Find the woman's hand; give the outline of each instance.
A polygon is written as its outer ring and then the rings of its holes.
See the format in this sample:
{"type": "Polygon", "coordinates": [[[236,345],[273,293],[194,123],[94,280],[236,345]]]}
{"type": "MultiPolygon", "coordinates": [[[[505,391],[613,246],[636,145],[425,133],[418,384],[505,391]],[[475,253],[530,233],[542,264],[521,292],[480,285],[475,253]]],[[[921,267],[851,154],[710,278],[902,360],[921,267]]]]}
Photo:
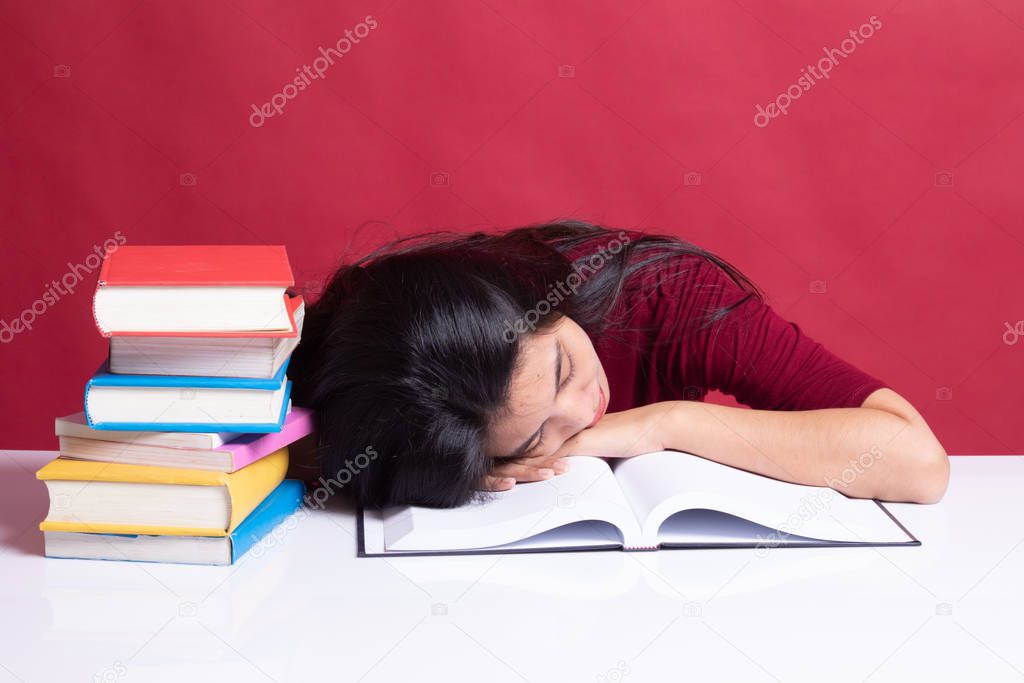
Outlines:
{"type": "Polygon", "coordinates": [[[486,482],[487,490],[500,491],[511,489],[516,483],[540,481],[568,471],[569,467],[569,456],[576,455],[623,458],[664,449],[659,426],[662,418],[671,407],[670,402],[663,402],[619,412],[607,414],[593,427],[582,430],[566,441],[551,455],[522,458],[496,466],[486,482]]]}
{"type": "Polygon", "coordinates": [[[554,455],[521,458],[493,467],[491,475],[488,475],[485,485],[485,490],[496,491],[502,491],[510,489],[517,483],[531,482],[545,480],[568,471],[568,463],[564,460],[558,460],[554,455]]]}
{"type": "Polygon", "coordinates": [[[573,455],[585,455],[615,458],[627,458],[664,449],[660,425],[664,416],[671,408],[670,402],[660,402],[616,413],[608,413],[592,427],[581,431],[569,439],[551,456],[556,462],[573,455]]]}

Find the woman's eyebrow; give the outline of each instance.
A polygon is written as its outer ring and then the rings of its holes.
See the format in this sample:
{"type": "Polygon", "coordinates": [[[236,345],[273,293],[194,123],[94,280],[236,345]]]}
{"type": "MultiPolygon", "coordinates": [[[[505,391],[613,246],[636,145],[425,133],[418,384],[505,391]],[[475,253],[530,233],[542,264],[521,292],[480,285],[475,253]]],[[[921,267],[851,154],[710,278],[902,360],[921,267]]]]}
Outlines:
{"type": "MultiPolygon", "coordinates": [[[[514,459],[522,456],[528,450],[535,439],[539,436],[547,422],[547,418],[539,427],[510,454],[498,457],[505,459],[514,459]]],[[[553,347],[555,355],[555,372],[554,376],[555,388],[554,392],[556,397],[560,390],[560,382],[562,359],[561,347],[556,337],[554,343],[553,347]]]]}

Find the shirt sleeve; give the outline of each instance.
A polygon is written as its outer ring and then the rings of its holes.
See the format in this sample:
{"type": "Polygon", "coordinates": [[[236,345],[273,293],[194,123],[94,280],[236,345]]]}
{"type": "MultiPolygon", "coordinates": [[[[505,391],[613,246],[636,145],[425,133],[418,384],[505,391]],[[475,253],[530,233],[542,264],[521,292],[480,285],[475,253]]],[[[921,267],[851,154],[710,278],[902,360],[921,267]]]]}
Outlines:
{"type": "Polygon", "coordinates": [[[717,390],[735,397],[737,401],[752,408],[770,410],[804,410],[860,406],[868,395],[887,384],[838,357],[805,333],[798,324],[785,320],[767,304],[754,297],[747,298],[721,320],[702,328],[703,316],[744,299],[748,294],[717,265],[700,257],[678,258],[680,264],[667,269],[657,286],[655,307],[660,329],[658,373],[664,378],[684,378],[683,398],[694,398],[695,390],[717,390]]]}

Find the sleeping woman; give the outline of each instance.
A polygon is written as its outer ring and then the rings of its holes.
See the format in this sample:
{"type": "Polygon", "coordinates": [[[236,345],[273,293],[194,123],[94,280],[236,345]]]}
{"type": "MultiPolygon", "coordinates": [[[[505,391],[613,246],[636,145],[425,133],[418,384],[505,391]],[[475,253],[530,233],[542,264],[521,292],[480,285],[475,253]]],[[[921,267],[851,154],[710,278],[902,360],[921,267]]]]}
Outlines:
{"type": "Polygon", "coordinates": [[[632,231],[615,231],[578,221],[563,221],[499,233],[431,234],[402,239],[338,269],[320,297],[309,306],[302,338],[289,367],[296,403],[316,410],[317,458],[324,477],[332,478],[368,447],[377,455],[341,489],[346,495],[365,506],[410,505],[451,508],[522,483],[549,479],[569,470],[573,454],[623,459],[651,451],[678,450],[783,481],[833,488],[851,497],[934,504],[945,492],[950,471],[946,452],[918,411],[888,385],[838,357],[767,306],[758,287],[723,258],[675,237],[632,231]],[[703,402],[712,389],[733,396],[744,408],[703,402]]]}

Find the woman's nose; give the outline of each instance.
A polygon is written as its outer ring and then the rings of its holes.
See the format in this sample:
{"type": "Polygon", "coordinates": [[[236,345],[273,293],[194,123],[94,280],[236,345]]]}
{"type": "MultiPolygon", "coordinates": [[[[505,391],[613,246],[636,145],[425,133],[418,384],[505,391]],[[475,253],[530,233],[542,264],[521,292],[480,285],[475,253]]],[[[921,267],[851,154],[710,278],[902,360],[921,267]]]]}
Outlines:
{"type": "Polygon", "coordinates": [[[575,398],[577,421],[577,427],[580,430],[588,426],[592,420],[595,412],[597,408],[599,391],[596,379],[583,385],[579,388],[575,398]]]}

